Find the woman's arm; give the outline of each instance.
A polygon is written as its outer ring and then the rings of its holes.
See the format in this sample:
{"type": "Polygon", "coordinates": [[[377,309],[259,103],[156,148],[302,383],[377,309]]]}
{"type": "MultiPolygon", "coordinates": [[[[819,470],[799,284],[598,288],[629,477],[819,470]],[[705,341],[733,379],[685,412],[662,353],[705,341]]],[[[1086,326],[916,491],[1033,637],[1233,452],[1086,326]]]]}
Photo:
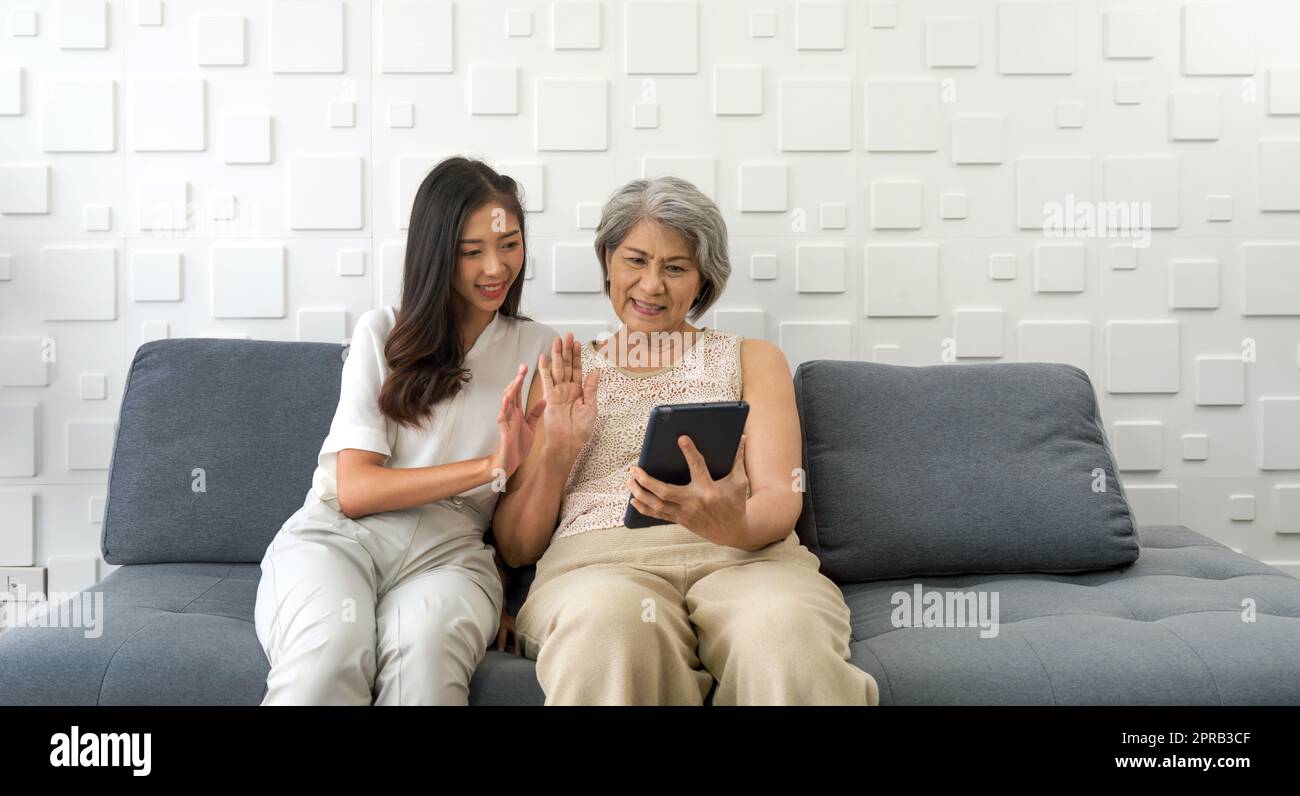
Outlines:
{"type": "Polygon", "coordinates": [[[535,563],[549,544],[557,525],[564,487],[574,463],[594,427],[598,373],[594,371],[583,378],[580,351],[569,334],[564,340],[555,339],[549,361],[544,354],[539,357],[538,374],[530,388],[527,404],[530,416],[534,413],[538,402],[546,402],[536,430],[537,442],[507,484],[507,492],[498,500],[492,526],[498,551],[508,565],[515,568],[535,563]]]}
{"type": "Polygon", "coordinates": [[[511,476],[528,451],[540,410],[533,406],[534,414],[524,415],[519,409],[519,396],[527,369],[522,364],[515,378],[504,392],[498,416],[499,440],[496,449],[490,455],[434,466],[411,468],[393,468],[384,466],[385,454],[351,447],[338,451],[336,470],[338,500],[341,511],[351,519],[370,514],[412,507],[442,500],[490,482],[500,475],[511,476]]]}
{"type": "Polygon", "coordinates": [[[746,505],[749,538],[754,549],[785,538],[794,527],[802,510],[802,493],[795,488],[796,471],[802,465],[802,437],[790,369],[782,351],[770,342],[759,339],[746,339],[742,344],[742,398],[751,405],[746,424],[746,445],[744,463],[750,487],[750,496],[746,505]]]}
{"type": "Polygon", "coordinates": [[[483,457],[429,467],[395,468],[384,466],[384,454],[358,449],[344,449],[337,453],[337,486],[339,507],[346,516],[352,519],[371,514],[432,503],[470,490],[492,480],[490,457],[483,457]]]}
{"type": "MultiPolygon", "coordinates": [[[[516,568],[534,563],[540,558],[557,526],[560,505],[564,486],[577,455],[577,451],[547,441],[544,415],[539,427],[540,437],[527,458],[507,484],[507,491],[498,500],[492,526],[497,549],[508,566],[516,568]]],[[[528,398],[529,409],[541,396],[540,379],[534,379],[528,398]]]]}

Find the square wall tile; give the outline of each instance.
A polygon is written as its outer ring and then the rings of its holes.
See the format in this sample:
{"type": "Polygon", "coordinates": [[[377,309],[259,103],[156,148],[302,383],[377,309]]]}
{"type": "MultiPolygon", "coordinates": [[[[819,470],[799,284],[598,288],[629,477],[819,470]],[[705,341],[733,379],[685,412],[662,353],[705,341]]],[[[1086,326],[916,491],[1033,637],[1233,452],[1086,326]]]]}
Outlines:
{"type": "Polygon", "coordinates": [[[1087,248],[1081,243],[1071,242],[1039,243],[1034,245],[1034,290],[1038,293],[1056,293],[1060,292],[1075,293],[1084,292],[1087,285],[1087,248]]]}
{"type": "Polygon", "coordinates": [[[1240,248],[1242,265],[1242,314],[1247,316],[1266,315],[1300,315],[1300,281],[1297,277],[1297,264],[1300,260],[1300,243],[1243,243],[1240,248]]]}
{"type": "Polygon", "coordinates": [[[1204,355],[1195,357],[1196,380],[1195,401],[1196,405],[1244,405],[1246,397],[1246,364],[1241,355],[1204,355]]]}
{"type": "Polygon", "coordinates": [[[1182,435],[1182,459],[1189,461],[1203,461],[1208,459],[1209,448],[1208,435],[1201,433],[1191,433],[1182,435]]]}
{"type": "Polygon", "coordinates": [[[131,284],[132,300],[138,302],[161,301],[181,301],[181,253],[177,251],[161,251],[137,251],[132,255],[131,284]]]}

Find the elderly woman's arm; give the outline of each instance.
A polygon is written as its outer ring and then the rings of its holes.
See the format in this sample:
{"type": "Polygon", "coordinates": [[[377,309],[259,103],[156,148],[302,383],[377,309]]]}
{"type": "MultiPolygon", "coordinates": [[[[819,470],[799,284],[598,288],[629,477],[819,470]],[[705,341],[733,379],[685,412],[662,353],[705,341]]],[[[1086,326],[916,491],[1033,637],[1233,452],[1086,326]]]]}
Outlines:
{"type": "MultiPolygon", "coordinates": [[[[577,452],[546,440],[544,413],[536,431],[536,441],[528,456],[508,482],[506,492],[499,498],[493,519],[493,533],[498,551],[508,565],[517,568],[534,563],[545,550],[556,527],[563,488],[577,452]]],[[[528,398],[529,411],[540,398],[539,379],[534,379],[528,398]]]]}
{"type": "Polygon", "coordinates": [[[745,467],[751,493],[746,505],[750,548],[757,548],[784,539],[793,529],[802,510],[802,493],[796,485],[796,474],[802,463],[802,435],[789,366],[782,351],[768,341],[748,338],[742,345],[742,398],[750,404],[746,436],[745,467]]]}
{"type": "Polygon", "coordinates": [[[510,567],[520,567],[535,563],[546,549],[556,528],[564,487],[573,464],[594,428],[598,374],[594,371],[583,378],[580,352],[571,334],[554,342],[551,357],[539,356],[538,375],[530,386],[526,412],[531,413],[542,400],[546,404],[534,432],[534,442],[527,457],[507,483],[506,492],[499,498],[493,519],[493,533],[499,553],[510,567]]]}

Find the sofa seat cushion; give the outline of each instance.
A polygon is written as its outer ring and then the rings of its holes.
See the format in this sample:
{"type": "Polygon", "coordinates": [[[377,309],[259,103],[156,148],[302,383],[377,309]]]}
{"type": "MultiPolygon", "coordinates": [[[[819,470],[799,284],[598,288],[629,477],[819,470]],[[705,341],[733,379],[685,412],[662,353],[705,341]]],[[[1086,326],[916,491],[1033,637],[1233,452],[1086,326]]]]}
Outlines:
{"type": "Polygon", "coordinates": [[[1300,581],[1181,526],[1143,526],[1141,557],[1129,567],[1079,574],[972,575],[899,579],[847,585],[842,589],[852,613],[852,661],[878,679],[882,704],[1006,705],[1019,704],[1193,705],[1300,704],[1300,581]],[[998,593],[997,635],[982,638],[980,627],[896,627],[893,620],[899,591],[914,597],[917,582],[924,591],[998,593]],[[1253,601],[1255,622],[1243,620],[1246,600],[1253,601]]]}
{"type": "Polygon", "coordinates": [[[206,705],[255,704],[261,699],[268,666],[251,624],[260,567],[243,564],[193,563],[133,565],[117,568],[88,592],[103,592],[102,619],[98,637],[87,637],[86,627],[13,628],[0,635],[0,704],[206,705]]]}
{"type": "MultiPolygon", "coordinates": [[[[89,591],[103,593],[103,615],[98,637],[88,638],[83,627],[15,627],[0,634],[0,705],[258,705],[264,694],[269,665],[256,636],[253,615],[261,570],[256,564],[179,563],[127,565],[117,568],[89,591]]],[[[542,704],[543,697],[532,660],[491,650],[475,674],[471,687],[471,703],[542,704]]]]}

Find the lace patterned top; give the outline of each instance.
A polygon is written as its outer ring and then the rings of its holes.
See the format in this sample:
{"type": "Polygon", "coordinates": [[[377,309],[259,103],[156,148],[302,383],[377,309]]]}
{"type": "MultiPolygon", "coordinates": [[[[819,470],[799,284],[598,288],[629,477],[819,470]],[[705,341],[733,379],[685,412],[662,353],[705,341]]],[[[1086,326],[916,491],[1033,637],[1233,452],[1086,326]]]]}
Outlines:
{"type": "Polygon", "coordinates": [[[591,342],[581,347],[582,370],[599,369],[598,414],[591,437],[580,452],[567,479],[560,509],[560,521],[553,538],[560,538],[592,530],[622,526],[629,495],[626,467],[638,462],[650,412],[656,405],[737,400],[741,398],[740,336],[705,328],[673,367],[636,373],[617,366],[596,350],[591,342]]]}

